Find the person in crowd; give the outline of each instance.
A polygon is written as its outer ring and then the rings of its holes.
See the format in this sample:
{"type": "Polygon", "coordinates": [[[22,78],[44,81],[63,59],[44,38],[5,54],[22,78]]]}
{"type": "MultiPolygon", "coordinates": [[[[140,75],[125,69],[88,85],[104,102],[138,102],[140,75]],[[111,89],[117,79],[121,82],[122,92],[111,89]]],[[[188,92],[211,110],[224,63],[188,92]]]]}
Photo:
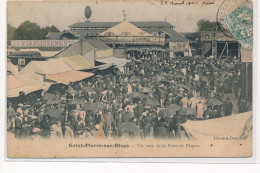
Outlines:
{"type": "Polygon", "coordinates": [[[231,103],[229,96],[226,100],[226,101],[224,105],[224,110],[225,116],[233,115],[232,114],[233,106],[232,101],[231,103]]]}
{"type": "Polygon", "coordinates": [[[203,119],[204,110],[204,106],[200,100],[199,102],[196,106],[196,118],[199,119],[203,119]]]}
{"type": "Polygon", "coordinates": [[[14,126],[14,120],[16,116],[15,112],[12,106],[12,103],[8,103],[7,114],[7,130],[12,130],[14,126]]]}
{"type": "Polygon", "coordinates": [[[15,133],[14,133],[16,138],[19,139],[21,138],[22,126],[23,117],[20,111],[18,111],[16,115],[15,122],[15,133]]]}

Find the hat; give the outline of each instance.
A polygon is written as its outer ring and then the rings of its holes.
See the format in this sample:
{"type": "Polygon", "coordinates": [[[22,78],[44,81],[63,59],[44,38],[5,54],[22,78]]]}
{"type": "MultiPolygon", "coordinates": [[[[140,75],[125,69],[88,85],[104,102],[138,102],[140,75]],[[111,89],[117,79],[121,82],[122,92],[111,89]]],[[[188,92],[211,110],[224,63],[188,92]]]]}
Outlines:
{"type": "Polygon", "coordinates": [[[24,104],[20,103],[19,102],[18,107],[22,107],[23,105],[24,104]]]}
{"type": "Polygon", "coordinates": [[[98,124],[94,126],[96,127],[94,128],[99,129],[100,127],[100,125],[98,124]]]}

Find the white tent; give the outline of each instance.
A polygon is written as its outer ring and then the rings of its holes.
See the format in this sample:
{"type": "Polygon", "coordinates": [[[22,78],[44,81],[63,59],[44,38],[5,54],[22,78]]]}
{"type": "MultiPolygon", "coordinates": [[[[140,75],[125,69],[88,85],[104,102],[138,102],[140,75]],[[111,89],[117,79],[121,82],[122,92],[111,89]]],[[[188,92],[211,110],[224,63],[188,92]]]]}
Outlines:
{"type": "Polygon", "coordinates": [[[126,36],[124,35],[131,36],[154,36],[140,29],[134,25],[126,21],[124,21],[101,33],[100,36],[126,36]]]}
{"type": "Polygon", "coordinates": [[[51,59],[47,61],[32,61],[21,70],[18,74],[19,75],[26,75],[34,73],[45,74],[51,74],[60,73],[72,70],[62,59],[51,59]]]}
{"type": "Polygon", "coordinates": [[[200,140],[211,139],[211,140],[217,137],[231,138],[229,137],[236,138],[245,137],[252,132],[252,112],[245,112],[247,113],[235,114],[230,116],[213,119],[197,121],[192,120],[188,120],[186,123],[182,124],[182,126],[186,131],[188,135],[189,136],[193,139],[200,140]]]}

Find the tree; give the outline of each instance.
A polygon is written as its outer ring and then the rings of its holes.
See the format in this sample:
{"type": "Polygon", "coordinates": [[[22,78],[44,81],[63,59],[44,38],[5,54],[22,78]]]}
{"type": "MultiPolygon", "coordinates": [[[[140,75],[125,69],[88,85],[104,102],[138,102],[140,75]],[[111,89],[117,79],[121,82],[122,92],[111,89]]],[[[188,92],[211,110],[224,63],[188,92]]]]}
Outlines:
{"type": "Polygon", "coordinates": [[[13,41],[14,38],[14,33],[16,30],[17,29],[9,24],[7,24],[7,44],[10,45],[12,39],[13,41]]]}
{"type": "Polygon", "coordinates": [[[34,40],[41,39],[41,34],[39,34],[41,29],[39,25],[35,23],[31,23],[30,21],[26,21],[22,23],[17,29],[14,34],[14,39],[21,40],[34,40]]]}
{"type": "Polygon", "coordinates": [[[50,32],[59,32],[59,30],[53,24],[50,28],[50,26],[43,27],[41,28],[37,23],[33,23],[29,21],[25,21],[20,25],[14,33],[14,39],[19,40],[41,40],[46,39],[46,35],[50,32]]]}
{"type": "Polygon", "coordinates": [[[210,21],[208,20],[200,19],[197,23],[197,30],[200,31],[213,31],[220,30],[219,25],[218,27],[217,22],[210,21]]]}
{"type": "Polygon", "coordinates": [[[46,39],[46,35],[50,32],[60,32],[56,26],[52,25],[51,27],[49,26],[48,26],[41,28],[41,35],[42,39],[46,39]]]}

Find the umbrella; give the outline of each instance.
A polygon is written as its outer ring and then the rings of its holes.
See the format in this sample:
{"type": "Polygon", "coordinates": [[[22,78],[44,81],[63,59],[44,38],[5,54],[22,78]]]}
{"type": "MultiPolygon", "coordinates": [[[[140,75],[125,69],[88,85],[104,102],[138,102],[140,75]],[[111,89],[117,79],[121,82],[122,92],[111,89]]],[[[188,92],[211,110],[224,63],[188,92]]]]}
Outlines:
{"type": "Polygon", "coordinates": [[[95,108],[94,104],[92,103],[89,103],[85,104],[85,110],[90,111],[94,110],[95,108]]]}
{"type": "Polygon", "coordinates": [[[140,90],[141,93],[152,93],[153,92],[150,88],[146,87],[142,87],[140,90]]]}
{"type": "Polygon", "coordinates": [[[81,105],[79,104],[84,104],[84,101],[83,100],[73,99],[75,100],[71,100],[70,104],[81,105]]]}
{"type": "Polygon", "coordinates": [[[79,93],[75,90],[71,88],[70,88],[65,91],[71,94],[75,94],[79,93]]]}
{"type": "Polygon", "coordinates": [[[139,99],[145,98],[145,95],[143,93],[137,92],[133,92],[129,94],[129,97],[132,98],[141,98],[139,99]]]}
{"type": "Polygon", "coordinates": [[[53,99],[48,99],[46,103],[47,104],[54,104],[62,102],[61,101],[61,99],[59,98],[51,98],[53,99]]]}
{"type": "Polygon", "coordinates": [[[181,74],[170,74],[169,77],[174,78],[182,78],[184,76],[181,74]]]}
{"type": "Polygon", "coordinates": [[[46,111],[46,114],[50,116],[52,118],[60,118],[61,116],[61,112],[58,110],[54,109],[50,109],[46,111]]]}
{"type": "Polygon", "coordinates": [[[154,106],[159,106],[160,105],[158,101],[154,99],[149,99],[146,101],[146,105],[149,106],[153,107],[154,106]]]}
{"type": "Polygon", "coordinates": [[[162,78],[164,79],[162,79],[158,82],[163,83],[169,83],[169,80],[162,78]]]}
{"type": "Polygon", "coordinates": [[[219,100],[214,98],[210,99],[206,102],[207,107],[208,106],[211,106],[220,105],[224,104],[219,100]]]}
{"type": "Polygon", "coordinates": [[[161,111],[158,113],[158,117],[163,117],[161,118],[169,117],[171,114],[172,116],[172,114],[170,110],[166,108],[166,109],[159,110],[161,111]]]}
{"type": "Polygon", "coordinates": [[[186,89],[190,89],[187,85],[181,84],[177,84],[177,87],[186,89]]]}
{"type": "Polygon", "coordinates": [[[99,75],[94,76],[97,78],[103,78],[103,76],[99,75]]]}
{"type": "Polygon", "coordinates": [[[178,105],[174,104],[171,104],[166,107],[170,110],[170,111],[175,113],[181,109],[182,108],[178,105]]]}
{"type": "Polygon", "coordinates": [[[219,70],[216,66],[212,66],[212,68],[214,71],[218,71],[219,70]]]}
{"type": "Polygon", "coordinates": [[[94,92],[94,89],[90,87],[84,87],[83,89],[82,87],[82,92],[94,92]]]}
{"type": "Polygon", "coordinates": [[[129,122],[124,122],[126,123],[122,123],[119,127],[119,131],[122,132],[133,132],[139,130],[139,128],[135,123],[129,122]]]}
{"type": "Polygon", "coordinates": [[[196,66],[202,68],[203,66],[203,64],[199,64],[196,66]]]}
{"type": "Polygon", "coordinates": [[[208,82],[208,80],[206,76],[202,76],[200,79],[201,81],[208,82]]]}
{"type": "Polygon", "coordinates": [[[102,103],[98,102],[96,103],[94,103],[93,106],[94,109],[103,109],[104,107],[102,103]]]}
{"type": "Polygon", "coordinates": [[[56,98],[56,96],[52,94],[47,93],[47,95],[46,93],[43,97],[44,100],[48,100],[54,98],[56,98]]]}
{"type": "Polygon", "coordinates": [[[187,107],[183,108],[179,111],[180,115],[195,115],[196,112],[195,111],[193,108],[192,108],[187,107]]]}
{"type": "Polygon", "coordinates": [[[140,78],[136,77],[137,76],[133,76],[128,80],[131,82],[141,82],[140,78]]]}

